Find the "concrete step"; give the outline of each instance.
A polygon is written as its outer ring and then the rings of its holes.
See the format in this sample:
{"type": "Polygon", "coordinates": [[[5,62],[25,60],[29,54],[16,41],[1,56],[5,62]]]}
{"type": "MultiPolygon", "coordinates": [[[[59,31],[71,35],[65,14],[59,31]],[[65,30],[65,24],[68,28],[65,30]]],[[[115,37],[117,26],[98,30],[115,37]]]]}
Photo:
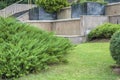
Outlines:
{"type": "Polygon", "coordinates": [[[55,36],[63,37],[68,39],[74,44],[79,44],[85,42],[86,42],[86,37],[85,36],[75,35],[57,35],[55,36]]]}

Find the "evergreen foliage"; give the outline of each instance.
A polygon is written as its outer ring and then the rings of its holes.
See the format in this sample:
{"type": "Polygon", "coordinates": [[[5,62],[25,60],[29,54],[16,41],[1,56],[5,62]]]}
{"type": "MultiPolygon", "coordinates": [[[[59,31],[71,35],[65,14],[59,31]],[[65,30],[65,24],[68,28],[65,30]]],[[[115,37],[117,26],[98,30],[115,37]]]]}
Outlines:
{"type": "Polygon", "coordinates": [[[36,0],[36,4],[41,7],[45,9],[47,11],[45,12],[53,13],[59,11],[61,10],[59,9],[69,6],[69,4],[67,0],[36,0]]]}
{"type": "Polygon", "coordinates": [[[47,68],[49,64],[59,63],[64,62],[66,61],[65,56],[71,48],[72,46],[68,39],[57,37],[51,33],[40,30],[39,29],[29,25],[19,22],[12,18],[0,18],[0,75],[3,79],[8,78],[14,78],[18,77],[31,73],[38,72],[42,70],[47,68]]]}
{"type": "Polygon", "coordinates": [[[116,32],[112,37],[110,43],[110,49],[112,57],[116,62],[116,64],[120,66],[120,31],[116,32]]]}

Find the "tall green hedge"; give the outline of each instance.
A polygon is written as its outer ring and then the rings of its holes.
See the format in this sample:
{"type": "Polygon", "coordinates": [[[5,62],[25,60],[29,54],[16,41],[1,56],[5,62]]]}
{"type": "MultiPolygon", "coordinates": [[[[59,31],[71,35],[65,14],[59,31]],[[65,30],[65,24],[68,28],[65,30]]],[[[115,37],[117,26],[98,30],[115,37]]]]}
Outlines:
{"type": "Polygon", "coordinates": [[[6,79],[19,77],[30,73],[38,72],[42,70],[47,68],[49,64],[59,63],[62,62],[66,61],[65,55],[68,53],[72,46],[69,40],[64,38],[58,37],[57,38],[54,34],[40,30],[39,29],[29,25],[19,22],[12,18],[0,18],[0,77],[4,78],[2,79],[8,78],[6,79]]]}

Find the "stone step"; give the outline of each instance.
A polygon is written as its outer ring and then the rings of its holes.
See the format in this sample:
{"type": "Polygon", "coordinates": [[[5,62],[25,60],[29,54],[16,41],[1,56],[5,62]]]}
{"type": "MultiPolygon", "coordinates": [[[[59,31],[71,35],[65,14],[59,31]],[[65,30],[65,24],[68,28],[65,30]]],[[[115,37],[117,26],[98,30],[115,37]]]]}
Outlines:
{"type": "Polygon", "coordinates": [[[68,39],[74,44],[79,44],[85,42],[86,42],[86,36],[74,35],[57,35],[55,36],[63,37],[68,39]]]}

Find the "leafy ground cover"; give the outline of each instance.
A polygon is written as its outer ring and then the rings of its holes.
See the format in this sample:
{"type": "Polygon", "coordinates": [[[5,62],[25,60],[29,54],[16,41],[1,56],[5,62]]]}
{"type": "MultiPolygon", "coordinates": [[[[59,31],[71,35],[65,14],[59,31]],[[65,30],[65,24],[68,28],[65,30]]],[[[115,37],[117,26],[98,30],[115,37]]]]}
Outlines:
{"type": "Polygon", "coordinates": [[[68,64],[64,64],[51,66],[49,70],[45,71],[42,72],[37,74],[33,74],[23,77],[19,79],[16,80],[119,80],[120,78],[120,76],[116,74],[113,72],[112,71],[110,67],[111,65],[115,64],[115,63],[112,58],[109,51],[109,43],[107,42],[103,43],[87,43],[81,44],[75,47],[75,49],[70,53],[72,54],[69,54],[68,58],[69,62],[68,64]]]}

